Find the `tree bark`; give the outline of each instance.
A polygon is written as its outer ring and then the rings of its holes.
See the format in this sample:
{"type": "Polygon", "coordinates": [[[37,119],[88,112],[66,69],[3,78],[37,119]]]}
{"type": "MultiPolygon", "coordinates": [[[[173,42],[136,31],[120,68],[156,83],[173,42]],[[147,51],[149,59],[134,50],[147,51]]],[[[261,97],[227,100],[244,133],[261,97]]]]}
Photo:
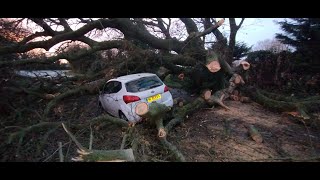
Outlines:
{"type": "Polygon", "coordinates": [[[163,119],[165,115],[171,108],[166,106],[166,105],[154,102],[147,105],[146,103],[142,103],[136,106],[135,110],[138,115],[144,118],[147,118],[147,122],[148,120],[151,124],[155,125],[158,131],[158,137],[161,138],[166,137],[166,132],[163,125],[163,119]]]}
{"type": "Polygon", "coordinates": [[[312,111],[319,110],[320,100],[317,99],[313,100],[309,100],[289,101],[275,100],[268,97],[261,93],[259,89],[251,87],[247,87],[249,88],[243,88],[242,90],[251,96],[255,101],[272,110],[283,112],[293,111],[297,113],[296,117],[306,120],[310,119],[309,115],[307,113],[312,111]]]}
{"type": "Polygon", "coordinates": [[[240,22],[238,26],[236,23],[235,18],[229,18],[230,27],[229,44],[229,54],[227,62],[230,63],[234,62],[233,61],[233,54],[236,42],[236,35],[242,24],[245,18],[242,18],[241,22],[240,22]]]}
{"type": "Polygon", "coordinates": [[[169,142],[168,142],[166,138],[168,133],[168,129],[164,128],[163,123],[164,118],[165,114],[172,108],[167,107],[166,105],[155,103],[151,103],[148,105],[146,103],[142,103],[138,105],[137,104],[136,111],[141,117],[147,118],[147,122],[148,121],[155,125],[158,131],[158,137],[162,145],[173,153],[173,154],[178,161],[185,161],[184,157],[181,153],[174,145],[169,142]],[[147,105],[147,109],[146,106],[146,104],[147,105]]]}

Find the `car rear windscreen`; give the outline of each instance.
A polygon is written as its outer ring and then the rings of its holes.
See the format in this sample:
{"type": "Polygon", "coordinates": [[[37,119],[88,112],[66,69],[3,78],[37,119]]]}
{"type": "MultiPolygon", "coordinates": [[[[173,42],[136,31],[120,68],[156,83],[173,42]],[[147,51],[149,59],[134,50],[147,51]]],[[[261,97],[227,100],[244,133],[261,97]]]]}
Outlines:
{"type": "Polygon", "coordinates": [[[143,77],[126,83],[125,85],[128,92],[133,92],[133,93],[137,92],[141,92],[147,90],[163,85],[162,81],[156,76],[150,76],[148,77],[143,77]]]}

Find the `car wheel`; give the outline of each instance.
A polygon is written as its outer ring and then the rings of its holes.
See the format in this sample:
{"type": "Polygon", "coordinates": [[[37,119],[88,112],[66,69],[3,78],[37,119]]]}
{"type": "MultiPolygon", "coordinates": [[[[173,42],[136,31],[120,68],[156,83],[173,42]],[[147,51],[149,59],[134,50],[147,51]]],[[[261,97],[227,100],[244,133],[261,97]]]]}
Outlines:
{"type": "Polygon", "coordinates": [[[120,119],[123,119],[127,121],[129,120],[127,118],[122,111],[120,111],[119,114],[120,119]]]}
{"type": "Polygon", "coordinates": [[[103,113],[105,111],[100,101],[98,103],[98,108],[97,109],[99,113],[103,113]]]}

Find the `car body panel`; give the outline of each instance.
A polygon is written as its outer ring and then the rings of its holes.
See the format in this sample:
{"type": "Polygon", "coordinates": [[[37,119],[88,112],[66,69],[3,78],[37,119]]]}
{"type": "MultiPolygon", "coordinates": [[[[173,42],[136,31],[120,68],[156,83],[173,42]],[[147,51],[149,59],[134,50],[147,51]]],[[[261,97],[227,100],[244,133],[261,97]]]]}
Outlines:
{"type": "MultiPolygon", "coordinates": [[[[103,94],[105,93],[101,92],[99,96],[99,100],[101,103],[103,108],[110,114],[116,117],[119,117],[120,111],[127,117],[128,121],[132,122],[136,122],[142,119],[135,112],[135,108],[139,103],[144,102],[149,104],[153,102],[148,102],[148,98],[155,95],[160,94],[162,98],[152,101],[171,107],[173,106],[173,101],[171,93],[169,91],[163,92],[166,86],[160,79],[156,74],[148,73],[138,73],[140,74],[135,74],[123,76],[117,78],[111,79],[105,83],[107,83],[116,81],[121,82],[121,90],[116,93],[103,94]],[[127,90],[126,83],[145,77],[149,77],[152,76],[156,76],[162,84],[157,87],[152,88],[147,90],[144,90],[140,92],[128,92],[127,90]],[[139,101],[131,102],[127,104],[124,102],[123,97],[125,95],[139,96],[140,100],[139,101]]],[[[154,84],[157,85],[159,84],[154,84]]]]}

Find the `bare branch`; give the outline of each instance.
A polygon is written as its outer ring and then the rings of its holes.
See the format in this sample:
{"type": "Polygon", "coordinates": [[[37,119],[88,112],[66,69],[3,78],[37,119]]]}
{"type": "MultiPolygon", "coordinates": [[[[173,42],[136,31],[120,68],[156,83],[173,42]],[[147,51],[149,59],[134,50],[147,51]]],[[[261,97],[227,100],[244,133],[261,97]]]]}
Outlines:
{"type": "Polygon", "coordinates": [[[224,22],[224,20],[221,20],[218,22],[214,25],[213,25],[202,32],[198,34],[197,33],[197,37],[203,36],[208,34],[212,32],[221,26],[224,22]]]}
{"type": "Polygon", "coordinates": [[[193,35],[192,34],[190,35],[189,36],[186,41],[190,41],[188,40],[196,38],[203,36],[204,36],[212,32],[222,25],[224,21],[225,20],[221,20],[218,22],[214,25],[213,25],[202,32],[199,32],[193,35]]]}
{"type": "MultiPolygon", "coordinates": [[[[218,41],[226,41],[225,37],[223,35],[218,29],[215,29],[211,32],[214,34],[218,41]]],[[[205,18],[205,23],[204,25],[205,29],[209,29],[210,27],[215,26],[211,23],[210,18],[205,18]]],[[[217,23],[215,19],[211,18],[212,22],[213,21],[216,25],[217,23]]]]}
{"type": "Polygon", "coordinates": [[[241,21],[237,27],[238,30],[242,25],[245,19],[246,18],[242,18],[241,21]]]}

